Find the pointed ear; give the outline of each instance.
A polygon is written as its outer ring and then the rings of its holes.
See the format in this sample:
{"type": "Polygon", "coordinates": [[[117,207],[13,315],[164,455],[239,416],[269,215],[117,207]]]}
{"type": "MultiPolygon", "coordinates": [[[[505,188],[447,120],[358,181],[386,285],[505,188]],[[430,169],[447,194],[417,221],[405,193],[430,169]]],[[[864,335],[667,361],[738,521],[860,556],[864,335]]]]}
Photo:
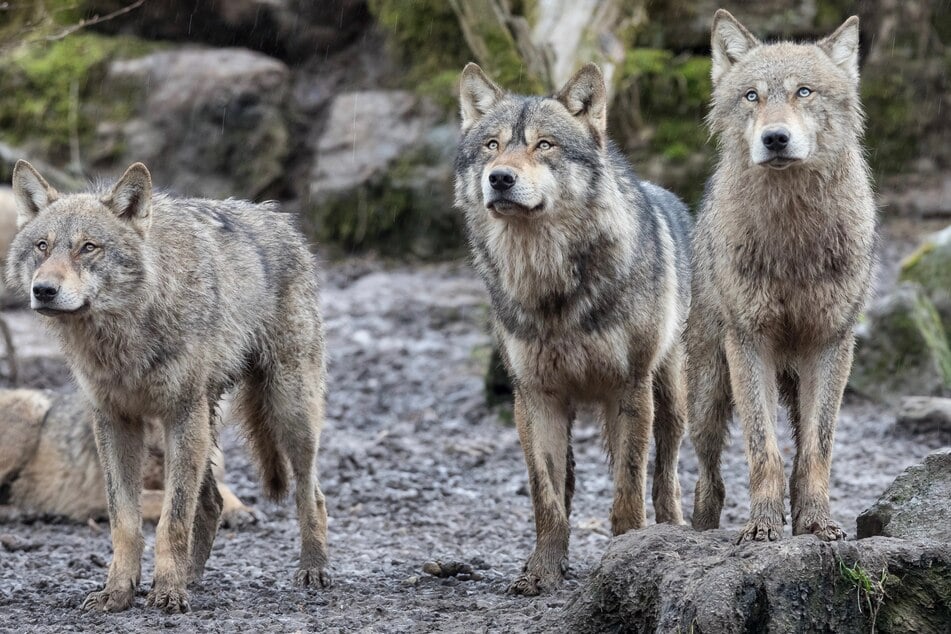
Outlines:
{"type": "Polygon", "coordinates": [[[577,72],[554,97],[564,105],[573,116],[583,119],[589,126],[597,138],[599,145],[603,145],[607,124],[607,95],[604,79],[600,69],[595,63],[588,63],[577,72]]]}
{"type": "Polygon", "coordinates": [[[59,195],[36,170],[31,164],[24,160],[18,160],[14,168],[12,178],[12,185],[17,208],[17,228],[21,228],[41,211],[57,199],[59,195]]]}
{"type": "Polygon", "coordinates": [[[101,202],[113,211],[118,217],[134,224],[138,230],[145,232],[151,221],[151,209],[152,187],[151,179],[148,169],[141,163],[135,163],[127,169],[109,194],[102,198],[101,202]]]}
{"type": "Polygon", "coordinates": [[[463,131],[467,130],[486,114],[504,95],[504,91],[489,79],[480,67],[474,63],[469,63],[462,72],[460,84],[460,106],[463,131]]]}
{"type": "Polygon", "coordinates": [[[833,34],[822,40],[818,44],[829,56],[833,62],[844,70],[852,80],[857,82],[859,78],[859,20],[858,16],[852,16],[845,21],[833,34]]]}
{"type": "Polygon", "coordinates": [[[761,44],[732,14],[723,9],[719,9],[715,14],[711,34],[712,65],[711,76],[714,84],[738,61],[751,49],[761,44]]]}

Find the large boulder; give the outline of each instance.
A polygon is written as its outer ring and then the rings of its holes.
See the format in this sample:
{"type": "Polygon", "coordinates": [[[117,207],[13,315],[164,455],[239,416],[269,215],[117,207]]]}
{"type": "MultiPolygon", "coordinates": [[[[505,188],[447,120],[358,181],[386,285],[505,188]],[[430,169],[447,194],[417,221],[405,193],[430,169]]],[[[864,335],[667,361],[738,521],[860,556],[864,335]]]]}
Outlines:
{"type": "Polygon", "coordinates": [[[857,541],[823,542],[812,536],[800,536],[774,543],[750,543],[734,546],[735,531],[720,530],[697,532],[682,526],[658,525],[630,532],[612,541],[600,563],[566,609],[567,630],[575,634],[610,632],[695,632],[705,634],[751,632],[944,632],[951,621],[951,544],[927,540],[909,541],[880,537],[857,541]]]}
{"type": "Polygon", "coordinates": [[[895,429],[901,432],[914,435],[935,433],[942,437],[951,439],[951,398],[912,396],[902,399],[896,418],[895,429]]]}
{"type": "Polygon", "coordinates": [[[284,112],[289,82],[289,70],[281,61],[244,49],[213,49],[185,47],[110,64],[104,89],[135,104],[128,120],[120,124],[104,123],[99,128],[99,159],[123,168],[133,160],[146,162],[158,184],[173,184],[178,192],[185,195],[221,198],[232,196],[256,199],[275,196],[283,189],[284,163],[291,145],[284,112]]]}
{"type": "Polygon", "coordinates": [[[910,395],[948,395],[951,391],[951,351],[937,311],[921,287],[908,283],[900,285],[892,294],[878,300],[868,311],[865,322],[858,331],[855,359],[849,383],[850,389],[871,398],[881,399],[910,395]]]}
{"type": "Polygon", "coordinates": [[[373,90],[348,92],[338,95],[329,106],[328,118],[315,144],[315,160],[304,204],[312,230],[320,240],[341,244],[346,249],[375,249],[385,253],[410,253],[426,257],[461,245],[461,220],[452,207],[452,155],[455,150],[457,132],[454,126],[440,123],[441,114],[429,101],[410,92],[373,90]]]}
{"type": "Polygon", "coordinates": [[[921,464],[910,467],[903,472],[872,506],[857,517],[857,534],[859,538],[882,536],[915,539],[927,538],[951,543],[951,462],[951,447],[931,453],[921,464]]]}
{"type": "Polygon", "coordinates": [[[902,262],[899,279],[919,284],[934,304],[941,318],[946,333],[951,333],[951,226],[927,238],[915,252],[910,255],[902,262]]]}

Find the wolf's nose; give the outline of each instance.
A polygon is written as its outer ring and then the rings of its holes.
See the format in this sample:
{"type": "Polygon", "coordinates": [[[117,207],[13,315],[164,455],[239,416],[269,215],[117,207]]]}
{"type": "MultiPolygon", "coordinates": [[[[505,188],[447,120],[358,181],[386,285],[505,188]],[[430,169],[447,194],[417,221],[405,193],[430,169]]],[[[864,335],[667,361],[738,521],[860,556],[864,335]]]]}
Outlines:
{"type": "Polygon", "coordinates": [[[780,151],[786,148],[790,139],[790,132],[785,128],[775,128],[764,131],[761,137],[762,142],[767,149],[771,151],[780,151]]]}
{"type": "Polygon", "coordinates": [[[36,299],[42,301],[50,301],[58,294],[58,287],[47,283],[38,282],[33,285],[32,292],[36,299]]]}
{"type": "Polygon", "coordinates": [[[489,181],[492,188],[498,191],[505,191],[511,188],[515,184],[517,177],[513,171],[508,169],[496,169],[491,172],[489,176],[489,181]]]}

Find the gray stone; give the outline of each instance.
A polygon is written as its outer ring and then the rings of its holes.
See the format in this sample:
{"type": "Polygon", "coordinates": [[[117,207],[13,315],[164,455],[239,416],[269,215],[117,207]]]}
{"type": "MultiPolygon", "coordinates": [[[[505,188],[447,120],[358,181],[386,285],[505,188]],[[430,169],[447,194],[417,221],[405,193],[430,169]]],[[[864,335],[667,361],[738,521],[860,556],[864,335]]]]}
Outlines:
{"type": "Polygon", "coordinates": [[[119,154],[108,158],[123,169],[130,161],[139,160],[147,164],[157,184],[174,184],[179,193],[192,196],[262,198],[276,195],[283,188],[284,164],[290,145],[284,110],[289,84],[289,71],[282,62],[248,50],[185,47],[171,51],[163,51],[136,59],[112,62],[108,70],[105,90],[128,96],[135,106],[131,119],[119,126],[104,124],[98,131],[100,152],[119,154]]]}
{"type": "Polygon", "coordinates": [[[886,399],[909,395],[946,395],[951,393],[951,354],[946,336],[936,309],[921,287],[913,284],[905,283],[896,288],[892,293],[876,301],[866,315],[866,321],[858,331],[855,358],[849,384],[852,390],[874,399],[886,399]]]}
{"type": "Polygon", "coordinates": [[[859,539],[878,535],[911,539],[929,538],[951,543],[951,448],[945,448],[926,457],[923,463],[907,468],[870,508],[857,517],[857,532],[859,539]]]}
{"type": "Polygon", "coordinates": [[[931,397],[907,397],[902,400],[896,419],[896,428],[901,431],[913,434],[937,433],[951,436],[951,398],[931,397]]]}
{"type": "Polygon", "coordinates": [[[697,632],[710,633],[755,632],[933,632],[946,631],[951,618],[951,545],[929,540],[909,541],[880,537],[857,541],[823,542],[812,536],[800,536],[774,543],[747,543],[735,546],[735,531],[717,530],[700,533],[682,526],[656,525],[613,539],[603,559],[566,608],[567,631],[577,634],[609,632],[697,632]],[[869,591],[859,588],[867,579],[869,591]]]}

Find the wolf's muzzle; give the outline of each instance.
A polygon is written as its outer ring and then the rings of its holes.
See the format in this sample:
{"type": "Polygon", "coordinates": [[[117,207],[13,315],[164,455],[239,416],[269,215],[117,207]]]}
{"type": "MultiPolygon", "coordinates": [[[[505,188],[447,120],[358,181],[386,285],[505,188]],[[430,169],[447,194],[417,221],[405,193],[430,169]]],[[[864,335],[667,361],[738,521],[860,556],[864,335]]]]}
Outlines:
{"type": "Polygon", "coordinates": [[[54,300],[59,291],[59,287],[45,282],[38,282],[33,284],[32,289],[32,293],[36,300],[43,302],[48,302],[54,300]]]}

